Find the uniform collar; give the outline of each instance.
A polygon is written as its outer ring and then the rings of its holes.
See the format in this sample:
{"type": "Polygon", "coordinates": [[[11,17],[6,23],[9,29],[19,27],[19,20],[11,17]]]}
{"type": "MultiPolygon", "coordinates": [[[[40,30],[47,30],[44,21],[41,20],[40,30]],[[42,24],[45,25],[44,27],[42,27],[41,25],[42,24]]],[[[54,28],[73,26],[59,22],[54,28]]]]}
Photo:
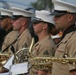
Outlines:
{"type": "Polygon", "coordinates": [[[42,43],[48,39],[51,38],[52,39],[50,35],[47,36],[43,39],[39,41],[38,42],[38,43],[42,43]]]}
{"type": "Polygon", "coordinates": [[[6,30],[6,35],[13,30],[13,28],[12,26],[10,29],[9,28],[7,32],[6,30]]]}
{"type": "Polygon", "coordinates": [[[74,24],[72,25],[65,30],[62,36],[61,41],[65,36],[65,35],[76,30],[76,25],[74,24]]]}
{"type": "Polygon", "coordinates": [[[29,31],[28,27],[27,29],[25,29],[20,35],[21,38],[23,35],[27,35],[24,33],[28,33],[29,31]]]}
{"type": "Polygon", "coordinates": [[[42,40],[39,41],[34,45],[35,47],[40,44],[44,42],[48,39],[51,38],[52,39],[50,35],[47,36],[42,40]]]}

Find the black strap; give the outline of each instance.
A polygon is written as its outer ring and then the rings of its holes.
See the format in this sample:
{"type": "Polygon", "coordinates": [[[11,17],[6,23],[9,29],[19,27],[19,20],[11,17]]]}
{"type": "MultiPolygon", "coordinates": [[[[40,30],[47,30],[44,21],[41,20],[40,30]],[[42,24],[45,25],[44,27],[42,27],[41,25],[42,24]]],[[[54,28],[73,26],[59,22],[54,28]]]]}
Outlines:
{"type": "Polygon", "coordinates": [[[76,72],[76,69],[72,69],[71,71],[70,69],[70,74],[72,72],[76,72]]]}
{"type": "Polygon", "coordinates": [[[63,36],[62,34],[61,41],[65,36],[65,35],[71,32],[76,30],[76,25],[74,24],[72,25],[64,31],[63,36]]]}
{"type": "Polygon", "coordinates": [[[12,47],[12,43],[13,45],[17,40],[20,35],[18,35],[16,39],[8,46],[2,51],[2,53],[6,51],[11,45],[12,47]]]}

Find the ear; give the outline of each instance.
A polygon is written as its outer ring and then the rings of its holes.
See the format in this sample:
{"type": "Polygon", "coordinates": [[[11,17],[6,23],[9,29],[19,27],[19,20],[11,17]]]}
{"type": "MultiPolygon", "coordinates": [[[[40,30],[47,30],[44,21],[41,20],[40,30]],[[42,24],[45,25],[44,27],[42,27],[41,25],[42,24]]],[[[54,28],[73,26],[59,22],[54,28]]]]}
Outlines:
{"type": "Polygon", "coordinates": [[[70,13],[68,16],[68,21],[70,22],[73,18],[73,17],[70,13]]]}
{"type": "Polygon", "coordinates": [[[43,25],[43,29],[46,29],[48,27],[47,23],[44,23],[43,25]]]}
{"type": "Polygon", "coordinates": [[[26,22],[27,21],[22,21],[22,25],[24,26],[26,22]]]}

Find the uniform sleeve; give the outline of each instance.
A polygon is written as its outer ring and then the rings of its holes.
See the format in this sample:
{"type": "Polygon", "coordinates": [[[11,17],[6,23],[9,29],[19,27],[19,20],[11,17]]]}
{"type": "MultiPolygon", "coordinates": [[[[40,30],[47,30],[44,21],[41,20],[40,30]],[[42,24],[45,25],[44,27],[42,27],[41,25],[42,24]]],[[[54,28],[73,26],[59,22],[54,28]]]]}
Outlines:
{"type": "Polygon", "coordinates": [[[19,49],[22,48],[29,47],[31,43],[32,38],[30,37],[32,36],[27,36],[25,37],[25,36],[20,38],[23,40],[20,40],[19,45],[19,49]]]}
{"type": "MultiPolygon", "coordinates": [[[[51,45],[42,45],[39,50],[38,55],[40,57],[47,57],[45,56],[51,57],[55,50],[54,49],[51,45]]],[[[48,67],[47,68],[46,70],[44,67],[43,71],[50,72],[52,71],[52,66],[48,67]]],[[[52,65],[51,62],[50,65],[52,65]]],[[[46,63],[47,63],[47,62],[46,61],[46,63]]]]}
{"type": "Polygon", "coordinates": [[[18,32],[17,31],[11,31],[8,35],[6,35],[5,39],[4,39],[3,45],[2,45],[2,50],[6,49],[8,47],[8,49],[5,51],[8,52],[10,55],[12,52],[11,52],[11,46],[10,46],[16,39],[18,35],[18,32]],[[9,47],[8,46],[9,46],[9,47]]]}
{"type": "Polygon", "coordinates": [[[5,37],[2,47],[2,52],[8,45],[8,39],[10,38],[6,37],[5,37]]]}
{"type": "Polygon", "coordinates": [[[10,39],[9,39],[11,36],[13,31],[10,32],[10,33],[6,35],[2,46],[2,50],[4,50],[9,44],[10,39]]]}

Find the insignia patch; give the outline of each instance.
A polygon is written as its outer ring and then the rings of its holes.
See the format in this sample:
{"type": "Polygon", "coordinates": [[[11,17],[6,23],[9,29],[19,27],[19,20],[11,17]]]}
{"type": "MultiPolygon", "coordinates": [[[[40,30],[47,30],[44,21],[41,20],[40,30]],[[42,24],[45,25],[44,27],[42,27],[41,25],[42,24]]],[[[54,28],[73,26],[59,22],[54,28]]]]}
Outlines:
{"type": "Polygon", "coordinates": [[[49,52],[47,50],[42,54],[45,55],[49,55],[49,52]]]}

